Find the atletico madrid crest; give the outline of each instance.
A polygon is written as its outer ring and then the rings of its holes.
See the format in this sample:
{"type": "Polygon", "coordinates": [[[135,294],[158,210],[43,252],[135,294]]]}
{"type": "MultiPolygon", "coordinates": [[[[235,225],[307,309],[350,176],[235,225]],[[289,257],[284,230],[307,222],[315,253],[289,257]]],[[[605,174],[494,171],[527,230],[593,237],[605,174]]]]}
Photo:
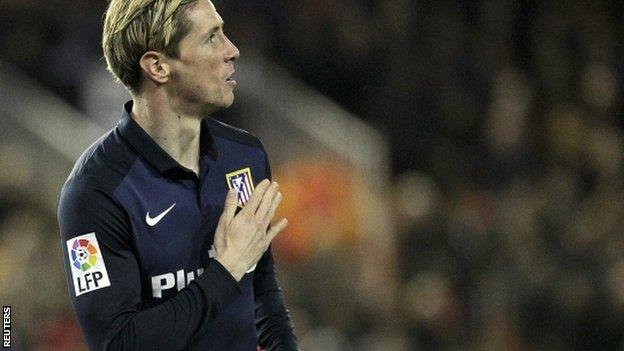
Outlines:
{"type": "Polygon", "coordinates": [[[254,183],[252,177],[251,171],[249,167],[242,169],[226,174],[226,181],[229,189],[236,189],[238,196],[238,206],[242,207],[246,204],[250,197],[254,189],[254,183]]]}

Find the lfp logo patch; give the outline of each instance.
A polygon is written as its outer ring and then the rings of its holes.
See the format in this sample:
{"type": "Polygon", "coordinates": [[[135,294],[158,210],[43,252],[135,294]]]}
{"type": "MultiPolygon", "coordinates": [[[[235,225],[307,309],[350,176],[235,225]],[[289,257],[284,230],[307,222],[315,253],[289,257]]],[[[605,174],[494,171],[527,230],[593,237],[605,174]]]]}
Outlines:
{"type": "Polygon", "coordinates": [[[254,185],[250,168],[249,167],[242,169],[226,174],[226,179],[229,189],[236,189],[238,196],[238,206],[242,207],[246,204],[250,197],[254,189],[254,185]]]}
{"type": "Polygon", "coordinates": [[[71,251],[71,255],[72,263],[76,268],[84,272],[88,270],[92,267],[96,265],[98,259],[97,257],[99,253],[98,249],[86,239],[81,239],[79,240],[74,240],[71,251]]]}
{"type": "Polygon", "coordinates": [[[67,241],[68,253],[71,267],[74,286],[76,296],[92,291],[106,287],[111,285],[109,279],[108,275],[95,233],[89,233],[74,238],[67,241]]]}

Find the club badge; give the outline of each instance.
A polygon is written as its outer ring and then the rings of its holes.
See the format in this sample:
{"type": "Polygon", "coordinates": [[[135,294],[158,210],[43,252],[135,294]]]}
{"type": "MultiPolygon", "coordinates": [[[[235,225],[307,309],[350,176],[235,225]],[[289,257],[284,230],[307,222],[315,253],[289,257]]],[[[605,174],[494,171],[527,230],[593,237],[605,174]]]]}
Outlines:
{"type": "Polygon", "coordinates": [[[246,204],[250,197],[254,189],[254,184],[251,172],[251,169],[248,167],[243,169],[237,170],[226,174],[226,181],[229,189],[234,189],[237,191],[238,199],[238,206],[242,207],[246,204]]]}

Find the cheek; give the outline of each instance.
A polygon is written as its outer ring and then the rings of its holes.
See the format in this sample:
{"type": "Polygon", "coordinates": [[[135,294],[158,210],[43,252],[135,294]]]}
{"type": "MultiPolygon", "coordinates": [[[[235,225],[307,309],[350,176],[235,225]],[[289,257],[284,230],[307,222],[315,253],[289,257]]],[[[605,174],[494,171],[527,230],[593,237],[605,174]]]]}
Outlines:
{"type": "Polygon", "coordinates": [[[206,57],[206,59],[188,60],[185,65],[179,68],[175,75],[172,75],[172,79],[175,83],[177,94],[186,100],[195,102],[211,100],[221,100],[227,95],[225,91],[227,85],[223,79],[223,74],[217,58],[212,57],[206,57]]]}
{"type": "Polygon", "coordinates": [[[217,74],[215,74],[213,70],[204,68],[195,68],[187,71],[179,77],[179,83],[181,90],[189,90],[197,95],[203,95],[218,88],[218,79],[217,74]]]}
{"type": "Polygon", "coordinates": [[[228,100],[230,99],[226,91],[228,87],[220,78],[219,74],[213,71],[207,70],[200,70],[193,74],[188,75],[180,87],[181,93],[186,101],[203,104],[207,103],[211,105],[215,105],[232,104],[228,100]]]}
{"type": "Polygon", "coordinates": [[[196,88],[213,90],[214,89],[219,89],[221,83],[221,79],[220,74],[215,64],[211,62],[205,62],[205,63],[196,65],[196,66],[192,71],[188,72],[191,80],[196,88]]]}

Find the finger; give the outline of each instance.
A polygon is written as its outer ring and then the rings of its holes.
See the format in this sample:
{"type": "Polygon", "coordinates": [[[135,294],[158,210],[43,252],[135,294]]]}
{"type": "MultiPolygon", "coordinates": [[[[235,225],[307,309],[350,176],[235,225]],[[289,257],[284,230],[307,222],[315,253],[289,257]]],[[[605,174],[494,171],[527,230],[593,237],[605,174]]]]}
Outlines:
{"type": "Polygon", "coordinates": [[[236,189],[230,189],[227,193],[224,206],[224,210],[220,219],[220,223],[222,221],[224,225],[228,225],[233,217],[236,211],[238,203],[238,198],[236,189]]]}
{"type": "Polygon", "coordinates": [[[276,182],[272,182],[271,185],[263,197],[256,213],[256,218],[263,221],[265,217],[271,206],[273,200],[278,191],[279,186],[276,182]]]}
{"type": "Polygon", "coordinates": [[[267,232],[266,239],[269,243],[284,229],[288,226],[288,221],[284,218],[283,218],[276,224],[270,227],[270,228],[267,232]]]}
{"type": "Polygon", "coordinates": [[[271,183],[268,179],[265,179],[261,182],[260,182],[253,192],[249,200],[246,204],[241,212],[245,212],[249,214],[254,214],[257,210],[262,198],[269,187],[271,183]]]}
{"type": "Polygon", "coordinates": [[[277,192],[273,198],[270,207],[267,212],[263,220],[264,228],[267,228],[269,225],[274,216],[277,209],[283,198],[281,192],[277,192]]]}

